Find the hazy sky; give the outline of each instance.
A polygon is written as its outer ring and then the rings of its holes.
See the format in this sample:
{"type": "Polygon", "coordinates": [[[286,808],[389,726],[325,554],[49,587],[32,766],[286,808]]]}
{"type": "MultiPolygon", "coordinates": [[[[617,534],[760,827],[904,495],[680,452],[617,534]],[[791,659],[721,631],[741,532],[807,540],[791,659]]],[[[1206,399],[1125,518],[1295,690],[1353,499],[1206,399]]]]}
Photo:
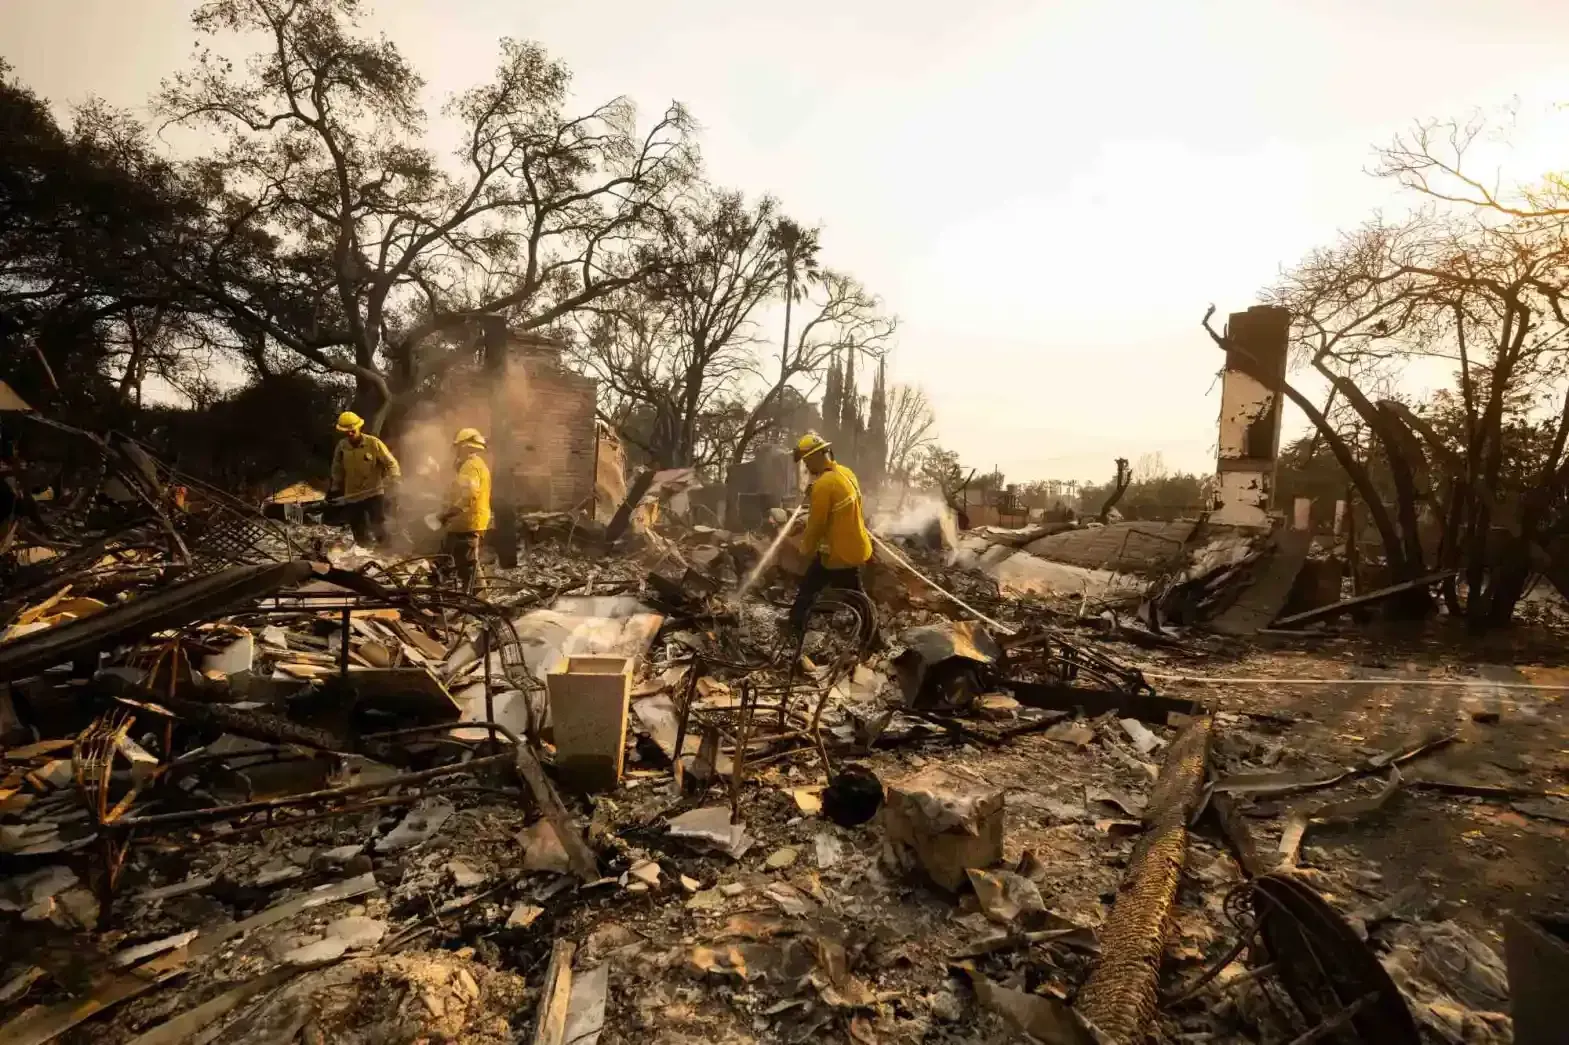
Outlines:
{"type": "MultiPolygon", "coordinates": [[[[379,0],[372,14],[430,81],[432,104],[490,73],[500,35],[537,39],[570,64],[584,105],[627,93],[651,113],[678,98],[702,121],[704,154],[716,182],[780,196],[790,214],[824,226],[825,262],[857,273],[903,320],[893,376],[924,385],[937,407],[942,440],[980,468],[996,463],[1013,478],[1102,478],[1114,456],[1161,452],[1172,467],[1212,468],[1218,356],[1197,322],[1211,300],[1224,312],[1245,308],[1279,268],[1385,202],[1385,189],[1364,174],[1371,148],[1417,116],[1450,116],[1520,98],[1527,109],[1569,99],[1569,4],[1558,0],[1133,0],[1036,4],[1025,0],[803,0],[784,6],[717,0],[534,0],[379,0]]],[[[60,103],[95,94],[135,107],[191,53],[190,0],[0,0],[0,51],[31,86],[60,103]]]]}

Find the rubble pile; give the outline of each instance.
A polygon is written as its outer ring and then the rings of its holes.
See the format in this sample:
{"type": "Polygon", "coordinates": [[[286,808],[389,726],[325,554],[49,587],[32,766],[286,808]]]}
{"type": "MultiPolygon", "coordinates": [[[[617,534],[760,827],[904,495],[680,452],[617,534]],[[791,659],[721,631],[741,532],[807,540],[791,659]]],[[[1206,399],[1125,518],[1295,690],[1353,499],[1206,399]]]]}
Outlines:
{"type": "Polygon", "coordinates": [[[344,546],[334,530],[172,501],[172,482],[154,463],[137,510],[99,520],[61,503],[11,545],[0,648],[0,939],[0,1045],[99,1042],[789,1042],[1176,1041],[1510,1041],[1509,982],[1502,957],[1465,919],[1445,918],[1333,842],[1336,826],[1375,816],[1416,781],[1416,766],[1457,739],[1450,733],[1352,759],[1291,749],[1292,716],[1156,692],[1154,670],[1221,655],[1209,639],[1136,628],[1117,606],[1018,594],[973,562],[912,540],[880,539],[863,593],[827,592],[799,643],[779,630],[798,557],[764,563],[770,538],[661,519],[616,534],[572,515],[528,516],[518,567],[492,567],[475,595],[443,587],[433,563],[344,546]],[[204,544],[227,515],[256,539],[204,544]],[[761,562],[762,581],[748,599],[735,594],[761,562]]]}

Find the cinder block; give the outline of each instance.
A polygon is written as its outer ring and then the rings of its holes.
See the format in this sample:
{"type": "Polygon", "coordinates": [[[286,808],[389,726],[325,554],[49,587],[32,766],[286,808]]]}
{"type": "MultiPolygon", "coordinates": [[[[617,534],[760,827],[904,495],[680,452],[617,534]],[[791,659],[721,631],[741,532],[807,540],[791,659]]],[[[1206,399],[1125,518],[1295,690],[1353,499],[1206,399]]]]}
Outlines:
{"type": "Polygon", "coordinates": [[[937,766],[889,784],[882,814],[886,837],[896,856],[907,870],[919,867],[932,882],[953,893],[967,883],[966,868],[986,869],[1004,860],[1005,817],[1004,792],[937,766]]]}
{"type": "Polygon", "coordinates": [[[619,786],[622,773],[631,684],[632,660],[624,657],[570,656],[564,671],[548,673],[547,678],[557,768],[564,782],[573,789],[586,792],[610,790],[619,786]]]}

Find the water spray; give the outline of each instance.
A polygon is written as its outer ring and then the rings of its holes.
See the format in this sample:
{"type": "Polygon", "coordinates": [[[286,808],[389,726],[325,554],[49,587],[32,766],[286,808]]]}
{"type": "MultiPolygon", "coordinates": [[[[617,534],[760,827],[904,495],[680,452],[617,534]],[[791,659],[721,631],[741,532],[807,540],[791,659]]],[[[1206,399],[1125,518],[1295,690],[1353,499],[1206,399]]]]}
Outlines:
{"type": "Polygon", "coordinates": [[[805,508],[804,502],[796,507],[788,519],[782,526],[768,549],[737,591],[735,596],[737,600],[743,600],[775,558],[784,541],[788,537],[795,522],[805,508]]]}

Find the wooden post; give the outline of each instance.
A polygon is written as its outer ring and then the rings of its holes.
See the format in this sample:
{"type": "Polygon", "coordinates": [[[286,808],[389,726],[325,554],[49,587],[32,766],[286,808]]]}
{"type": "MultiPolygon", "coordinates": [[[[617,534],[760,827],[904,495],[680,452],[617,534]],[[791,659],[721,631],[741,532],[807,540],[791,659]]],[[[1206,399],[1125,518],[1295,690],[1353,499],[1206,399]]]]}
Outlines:
{"type": "Polygon", "coordinates": [[[543,813],[550,822],[568,858],[573,871],[585,884],[599,879],[598,865],[593,853],[571,819],[558,794],[545,776],[541,765],[526,741],[515,746],[516,768],[533,794],[543,813]]]}
{"type": "Polygon", "coordinates": [[[571,964],[575,951],[575,944],[569,940],[557,939],[554,943],[541,994],[531,1045],[565,1045],[566,1023],[569,1010],[572,982],[571,964]]]}

